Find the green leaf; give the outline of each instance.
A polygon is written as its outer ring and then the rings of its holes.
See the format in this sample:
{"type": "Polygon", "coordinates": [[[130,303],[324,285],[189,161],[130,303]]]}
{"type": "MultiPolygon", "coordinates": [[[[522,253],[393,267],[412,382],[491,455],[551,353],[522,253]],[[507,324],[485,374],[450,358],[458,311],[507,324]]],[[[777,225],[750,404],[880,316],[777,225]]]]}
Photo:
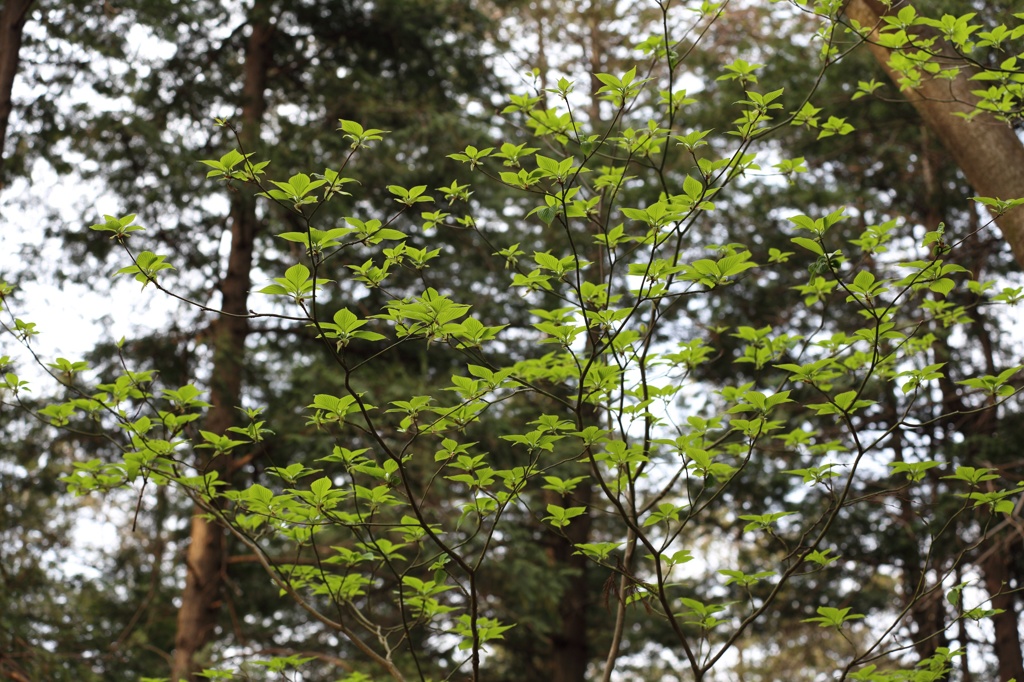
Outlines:
{"type": "Polygon", "coordinates": [[[813,240],[810,240],[805,237],[794,237],[789,240],[798,246],[803,247],[812,253],[822,256],[825,255],[824,249],[820,248],[822,246],[813,240]]]}
{"type": "Polygon", "coordinates": [[[818,617],[809,618],[802,621],[808,623],[818,623],[820,627],[831,627],[837,629],[841,629],[844,624],[851,620],[860,619],[864,618],[864,614],[850,614],[851,607],[841,609],[825,606],[817,608],[818,617]]]}

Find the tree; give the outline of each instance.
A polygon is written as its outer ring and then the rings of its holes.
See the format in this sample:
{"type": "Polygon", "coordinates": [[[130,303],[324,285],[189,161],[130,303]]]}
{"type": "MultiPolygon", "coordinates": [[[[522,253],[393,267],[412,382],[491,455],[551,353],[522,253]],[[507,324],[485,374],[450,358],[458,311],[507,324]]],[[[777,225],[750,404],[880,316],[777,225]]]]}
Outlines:
{"type": "MultiPolygon", "coordinates": [[[[924,121],[948,150],[975,190],[985,196],[1011,200],[1024,194],[1024,145],[1010,126],[997,124],[1019,121],[1022,113],[1018,74],[1005,62],[998,66],[975,62],[967,54],[986,47],[1000,51],[1004,40],[1019,40],[1019,31],[972,36],[980,26],[970,24],[970,16],[944,15],[953,21],[917,17],[909,5],[898,15],[896,6],[889,7],[876,0],[853,0],[845,5],[845,15],[867,34],[870,49],[893,82],[898,84],[924,121]],[[987,91],[979,85],[1004,78],[1015,86],[987,91]],[[938,73],[941,68],[941,78],[924,77],[926,73],[938,73]],[[1000,92],[998,101],[992,96],[1000,92]]],[[[1020,266],[1024,268],[1024,210],[1011,210],[998,214],[997,221],[1020,266]]]]}
{"type": "MultiPolygon", "coordinates": [[[[973,192],[910,106],[893,102],[899,96],[881,81],[884,75],[866,49],[847,54],[829,70],[813,100],[814,104],[848,100],[851,84],[877,88],[873,96],[860,96],[844,107],[843,117],[857,129],[849,135],[818,140],[814,129],[791,128],[774,136],[779,149],[798,158],[807,169],[790,183],[758,188],[747,199],[720,211],[719,222],[732,239],[757,245],[755,259],[792,248],[785,235],[785,214],[779,207],[819,206],[825,212],[846,204],[860,222],[842,235],[865,246],[859,231],[867,224],[898,220],[936,230],[942,225],[964,225],[977,236],[948,257],[981,279],[1004,277],[1015,271],[1002,242],[984,231],[971,196],[973,192]]],[[[898,389],[876,423],[881,430],[895,425],[900,414],[935,424],[928,432],[897,432],[892,441],[902,457],[937,457],[977,466],[1000,466],[1001,457],[954,445],[961,439],[976,442],[1001,429],[1013,412],[998,420],[968,414],[932,422],[942,409],[964,409],[963,398],[955,382],[982,373],[994,373],[999,361],[1014,362],[1014,351],[987,301],[999,288],[957,297],[960,313],[974,319],[964,337],[948,334],[940,323],[931,329],[936,338],[931,363],[945,362],[948,372],[935,403],[918,401],[909,413],[901,412],[898,389]]],[[[927,590],[932,576],[941,576],[961,549],[952,543],[929,544],[930,530],[915,510],[921,499],[941,499],[944,483],[939,472],[925,477],[932,491],[927,495],[900,495],[890,504],[854,516],[847,521],[848,537],[840,542],[845,557],[855,558],[863,571],[862,585],[873,575],[901,580],[905,596],[927,590]],[[925,556],[933,568],[923,573],[918,567],[925,556]]],[[[717,69],[715,56],[740,54],[751,61],[766,61],[758,78],[774,83],[790,77],[788,94],[818,77],[804,66],[811,50],[802,36],[810,32],[800,18],[779,26],[766,8],[745,17],[733,36],[711,34],[712,44],[696,64],[717,69]]],[[[802,317],[803,295],[779,282],[739,283],[734,294],[707,316],[718,326],[733,328],[744,324],[752,330],[778,326],[780,319],[800,334],[813,330],[814,320],[802,317]]],[[[910,608],[906,625],[914,633],[919,656],[926,657],[945,642],[925,634],[945,631],[956,612],[936,595],[910,608]]],[[[751,468],[736,490],[737,503],[796,494],[781,461],[775,467],[751,468]]],[[[722,109],[740,96],[723,85],[703,89],[699,102],[687,111],[693,126],[711,126],[723,118],[722,109]]],[[[752,379],[772,369],[729,362],[744,351],[742,339],[727,340],[723,359],[705,372],[719,381],[738,376],[752,379]]],[[[1010,630],[1000,640],[1012,643],[998,659],[1012,661],[1019,653],[1013,590],[995,589],[1007,578],[992,583],[1002,612],[995,628],[1010,630]]],[[[772,638],[777,632],[791,638],[792,626],[765,627],[766,647],[786,650],[772,638]]],[[[860,601],[893,600],[886,591],[863,588],[860,601]]],[[[996,533],[977,549],[976,556],[993,557],[988,545],[1006,546],[996,533]]],[[[988,21],[997,21],[1013,8],[986,7],[988,21]]],[[[869,267],[880,256],[872,248],[861,253],[863,267],[869,267]]],[[[974,537],[978,530],[967,523],[956,533],[962,537],[974,537]]],[[[928,7],[937,14],[957,11],[949,4],[928,7]]],[[[960,630],[959,643],[985,636],[960,630]]],[[[845,330],[842,315],[835,311],[829,323],[845,330]]],[[[827,599],[828,584],[817,584],[818,599],[827,599]]],[[[820,501],[809,495],[803,504],[813,507],[820,501]]],[[[966,655],[959,666],[968,669],[966,655]]]]}
{"type": "Polygon", "coordinates": [[[19,63],[23,29],[32,0],[19,0],[15,2],[5,2],[0,13],[0,35],[3,39],[0,43],[0,171],[2,171],[3,149],[12,107],[12,90],[19,63]]]}
{"type": "MultiPolygon", "coordinates": [[[[230,221],[209,197],[223,194],[223,186],[202,185],[186,170],[211,142],[189,132],[189,126],[212,115],[207,106],[223,111],[238,107],[244,111],[241,135],[248,145],[257,145],[264,117],[270,130],[304,131],[315,145],[320,133],[297,125],[293,114],[282,108],[286,101],[328,126],[340,115],[375,114],[409,150],[419,145],[418,154],[453,137],[457,140],[473,122],[463,119],[453,122],[452,111],[490,88],[484,62],[475,60],[476,32],[488,25],[468,3],[390,3],[382,8],[359,2],[326,13],[318,5],[254,6],[251,17],[240,16],[219,3],[145,3],[119,3],[110,13],[149,33],[162,48],[116,67],[105,84],[100,77],[99,94],[125,96],[134,104],[126,110],[99,111],[66,127],[86,131],[72,139],[73,149],[97,164],[91,172],[85,163],[83,173],[125,196],[142,194],[147,197],[142,215],[163,225],[161,239],[175,259],[220,280],[220,285],[198,292],[208,307],[229,310],[226,322],[207,330],[191,325],[188,311],[165,328],[120,347],[100,346],[92,359],[102,367],[119,367],[126,359],[161,372],[165,379],[191,372],[204,339],[215,351],[213,401],[216,406],[202,426],[214,434],[237,422],[235,406],[262,380],[245,360],[248,322],[229,313],[245,313],[250,274],[278,256],[270,226],[288,215],[259,215],[251,198],[231,192],[230,221]],[[239,67],[255,49],[246,49],[245,30],[257,26],[248,46],[263,34],[255,18],[271,14],[273,39],[243,72],[239,67]],[[221,278],[217,245],[224,225],[237,228],[226,274],[221,278]],[[304,58],[313,41],[321,62],[304,58]],[[226,301],[216,301],[214,292],[227,293],[226,301]],[[388,49],[398,40],[403,50],[388,49]],[[213,329],[227,329],[226,338],[213,329]]],[[[175,649],[177,672],[195,666],[196,653],[208,645],[215,628],[224,625],[222,576],[236,579],[227,569],[227,549],[217,528],[209,528],[199,517],[194,539],[174,538],[166,556],[173,558],[188,543],[187,576],[175,649]]],[[[64,240],[73,255],[62,261],[60,276],[96,281],[90,269],[77,267],[81,262],[110,259],[110,246],[62,226],[50,233],[64,240]]],[[[36,19],[52,40],[62,38],[76,48],[78,12],[64,14],[45,4],[36,19]]],[[[406,159],[367,170],[367,180],[382,172],[400,182],[402,173],[419,172],[422,164],[406,159]]],[[[166,524],[189,511],[172,498],[166,524]]],[[[88,437],[75,443],[90,455],[104,455],[88,437]]],[[[340,155],[349,150],[339,141],[320,147],[340,155]]],[[[167,609],[171,597],[161,592],[164,602],[150,602],[151,611],[167,609]]],[[[101,41],[116,58],[120,39],[101,41]]],[[[274,154],[274,163],[292,163],[282,149],[274,154]]],[[[170,652],[170,641],[154,641],[154,648],[170,652]]],[[[164,574],[173,579],[178,572],[172,564],[164,574]]],[[[273,351],[292,358],[295,348],[273,351]]],[[[198,279],[182,283],[182,294],[198,279]]],[[[239,458],[239,470],[252,460],[239,458]]],[[[271,372],[289,369],[279,364],[271,372]]]]}
{"type": "MultiPolygon", "coordinates": [[[[221,313],[211,334],[213,355],[210,409],[206,417],[206,427],[214,446],[209,457],[202,457],[195,467],[202,472],[216,472],[221,480],[230,480],[239,466],[227,450],[216,447],[215,439],[229,439],[236,420],[235,412],[241,401],[242,378],[248,332],[248,300],[255,243],[259,225],[253,196],[246,192],[237,192],[232,196],[230,209],[231,239],[226,273],[220,283],[222,300],[221,313]]],[[[171,679],[191,678],[196,666],[195,655],[210,639],[216,625],[226,557],[222,528],[203,513],[201,507],[192,519],[191,541],[186,559],[187,578],[178,620],[171,679]]],[[[247,150],[256,148],[267,103],[265,97],[268,73],[273,61],[274,27],[269,3],[256,0],[248,21],[251,30],[245,53],[240,142],[247,150]]]]}
{"type": "MultiPolygon", "coordinates": [[[[69,158],[69,142],[79,137],[80,128],[96,113],[87,110],[78,98],[87,92],[91,98],[117,97],[120,93],[108,87],[116,80],[117,64],[129,58],[127,35],[131,26],[121,14],[120,6],[83,0],[56,2],[49,0],[16,0],[3,3],[0,17],[0,141],[3,145],[0,163],[5,189],[14,179],[30,177],[34,162],[43,161],[56,173],[64,175],[73,173],[75,157],[69,158]]],[[[7,200],[15,202],[22,197],[8,194],[7,200]]]]}
{"type": "MultiPolygon", "coordinates": [[[[827,601],[799,601],[791,618],[830,634],[841,654],[834,670],[847,679],[936,679],[961,652],[944,646],[908,655],[921,640],[940,639],[947,631],[901,632],[905,614],[941,594],[960,607],[956,624],[999,615],[955,574],[1024,489],[1001,480],[997,468],[900,455],[899,439],[932,426],[911,416],[926,407],[940,425],[960,414],[1004,409],[1014,393],[1015,365],[960,379],[959,405],[943,402],[955,371],[931,360],[937,331],[968,327],[956,296],[987,291],[956,259],[973,234],[935,224],[896,240],[896,224],[863,222],[852,250],[842,238],[844,207],[787,215],[797,253],[785,253],[723,233],[718,217],[757,188],[755,150],[790,123],[803,124],[825,139],[850,135],[848,120],[832,115],[823,124],[810,104],[816,84],[785,106],[782,91],[758,84],[760,67],[738,56],[723,66],[723,77],[740,91],[728,137],[679,123],[688,101],[675,79],[690,44],[676,41],[665,6],[661,34],[641,42],[652,67],[594,74],[598,104],[581,117],[571,80],[551,78],[552,109],[540,94],[515,94],[506,109],[532,136],[465,146],[450,157],[480,175],[475,194],[490,181],[522,192],[528,208],[504,217],[486,215],[459,180],[437,188],[392,182],[386,188],[398,208],[370,219],[357,199],[340,227],[321,208],[348,190],[362,163],[274,177],[242,127],[236,149],[205,161],[212,176],[249,186],[274,210],[289,216],[281,237],[301,247],[259,293],[269,297],[261,315],[318,339],[341,382],[313,392],[305,411],[315,457],[273,461],[252,484],[228,485],[224,472],[239,447],[258,449],[271,436],[260,407],[246,407],[247,422],[218,431],[191,429],[206,407],[197,387],[158,384],[152,372],[131,370],[99,386],[71,382],[73,395],[40,410],[51,425],[107,432],[122,456],[77,464],[67,483],[75,493],[103,493],[131,484],[179,489],[254,556],[275,586],[308,614],[307,629],[345,642],[352,681],[369,674],[421,679],[461,675],[480,680],[507,662],[503,643],[515,622],[500,619],[487,588],[489,566],[508,559],[517,519],[540,521],[553,542],[588,560],[588,577],[600,577],[614,619],[602,649],[588,651],[589,666],[605,680],[645,650],[679,658],[695,679],[711,679],[734,649],[758,643],[753,631],[791,594],[824,595],[827,601]],[[921,573],[937,570],[926,560],[959,523],[979,529],[932,583],[918,582],[896,613],[884,605],[858,610],[862,588],[891,589],[848,562],[846,526],[873,516],[877,502],[913,501],[925,487],[944,505],[916,503],[908,507],[928,528],[921,573]],[[535,309],[527,328],[509,329],[502,310],[472,309],[434,273],[446,257],[458,269],[457,252],[432,246],[437,233],[466,228],[486,245],[507,232],[524,238],[492,248],[512,287],[535,309]],[[735,292],[777,282],[798,288],[802,305],[770,326],[720,328],[716,313],[736,307],[735,292]],[[459,358],[454,377],[436,377],[427,389],[382,403],[371,373],[411,350],[444,367],[459,358]],[[745,498],[743,487],[766,472],[807,485],[745,498]],[[348,292],[363,287],[379,308],[356,307],[348,292]],[[733,375],[715,380],[706,368],[732,359],[733,375]],[[530,254],[521,245],[539,234],[546,240],[530,254]]],[[[132,215],[94,225],[125,252],[124,273],[150,289],[169,293],[168,256],[140,249],[132,215]]],[[[345,119],[340,131],[359,159],[370,154],[387,132],[345,119]]],[[[271,671],[307,664],[303,656],[283,655],[262,663],[271,671]]],[[[837,55],[828,47],[839,29],[823,24],[823,74],[837,55]]],[[[770,159],[783,178],[802,171],[801,158],[770,159]]],[[[86,383],[85,367],[64,361],[53,368],[86,383]]],[[[9,372],[4,381],[15,402],[25,394],[21,378],[9,372]]],[[[16,319],[11,333],[28,339],[32,327],[16,319]]],[[[702,32],[720,16],[715,10],[697,18],[702,32]]]]}

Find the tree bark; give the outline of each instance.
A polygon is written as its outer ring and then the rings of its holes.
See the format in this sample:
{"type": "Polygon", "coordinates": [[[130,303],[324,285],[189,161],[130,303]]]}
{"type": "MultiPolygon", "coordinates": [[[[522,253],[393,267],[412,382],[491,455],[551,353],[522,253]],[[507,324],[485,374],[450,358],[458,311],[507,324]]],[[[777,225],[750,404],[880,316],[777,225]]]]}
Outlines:
{"type": "MultiPolygon", "coordinates": [[[[978,100],[970,91],[981,86],[969,80],[970,72],[963,68],[959,76],[952,80],[926,79],[919,88],[903,90],[904,94],[927,125],[941,141],[976,192],[982,196],[1009,199],[1024,197],[1024,146],[1010,126],[999,122],[987,114],[981,114],[970,122],[953,114],[973,111],[978,100]]],[[[1016,207],[995,220],[1020,267],[1024,268],[1024,207],[1016,207]]],[[[848,0],[845,7],[846,16],[857,21],[865,28],[878,26],[883,15],[889,10],[877,0],[848,0]]],[[[879,34],[874,30],[868,38],[868,47],[894,84],[900,77],[888,64],[892,51],[876,43],[879,34]]],[[[938,48],[952,60],[959,61],[948,43],[940,42],[938,48]]]]}
{"type": "MultiPolygon", "coordinates": [[[[948,646],[944,608],[944,601],[940,592],[930,590],[933,586],[927,583],[928,566],[922,566],[917,512],[909,494],[898,495],[898,523],[907,537],[901,541],[901,549],[895,553],[904,565],[900,575],[903,588],[904,601],[909,604],[909,615],[917,631],[913,635],[914,648],[921,661],[935,655],[937,648],[948,646]]],[[[895,462],[904,462],[904,438],[902,429],[897,426],[893,427],[900,418],[898,400],[892,391],[886,391],[884,404],[886,410],[884,422],[893,429],[888,445],[893,451],[895,462]]]]}
{"type": "Polygon", "coordinates": [[[568,573],[564,590],[560,596],[558,605],[559,623],[551,638],[552,647],[551,670],[550,682],[583,682],[586,678],[589,650],[587,622],[587,613],[591,595],[587,578],[589,560],[581,554],[576,554],[576,545],[588,542],[592,523],[591,512],[593,489],[590,481],[583,481],[568,500],[553,494],[548,501],[565,506],[587,506],[587,512],[573,519],[571,524],[564,529],[565,537],[556,537],[551,551],[553,564],[557,569],[568,573]]]}
{"type": "Polygon", "coordinates": [[[999,681],[1004,682],[1024,680],[1024,662],[1018,628],[1019,614],[1016,603],[1016,596],[1010,583],[1012,577],[1010,565],[1015,552],[1011,549],[1014,545],[1013,538],[997,538],[981,562],[986,588],[991,596],[990,608],[1003,610],[991,618],[995,635],[995,651],[998,663],[999,681]]]}
{"type": "Polygon", "coordinates": [[[20,48],[22,43],[23,31],[28,12],[35,0],[7,0],[0,11],[0,190],[5,186],[3,173],[6,157],[4,151],[9,120],[13,107],[12,91],[14,81],[18,72],[20,60],[20,48]]]}
{"type": "MultiPolygon", "coordinates": [[[[991,598],[989,607],[1001,612],[991,617],[995,637],[994,650],[997,659],[999,680],[1003,682],[1014,680],[1024,682],[1024,655],[1021,648],[1019,594],[1012,585],[1014,560],[1021,550],[1020,538],[1013,526],[1004,527],[990,538],[982,549],[983,553],[977,563],[982,573],[986,588],[991,598]]],[[[995,397],[990,397],[986,409],[975,416],[960,430],[975,439],[997,437],[998,417],[995,397]]],[[[972,328],[974,341],[981,347],[985,361],[985,371],[995,374],[996,368],[992,351],[994,342],[980,309],[972,328]]],[[[982,465],[991,466],[991,462],[981,461],[982,465]]],[[[957,409],[964,411],[962,403],[957,409]]],[[[1012,447],[1008,441],[1006,447],[1012,447]]]]}
{"type": "MultiPolygon", "coordinates": [[[[223,435],[235,422],[241,395],[246,340],[249,330],[247,317],[254,240],[258,227],[254,194],[245,187],[232,194],[230,212],[231,242],[227,271],[220,284],[223,314],[215,323],[212,336],[213,360],[210,393],[211,406],[205,424],[206,430],[223,435]]],[[[191,538],[186,557],[186,583],[178,616],[171,680],[196,680],[196,654],[211,641],[219,616],[226,555],[224,529],[197,509],[191,523],[191,538]]],[[[272,58],[272,39],[275,29],[270,20],[269,0],[256,0],[250,18],[251,32],[245,54],[240,140],[245,154],[255,150],[260,138],[260,125],[266,106],[264,94],[272,58]]],[[[230,456],[222,455],[212,459],[200,457],[196,466],[202,472],[216,471],[222,480],[230,476],[233,470],[230,456]]]]}

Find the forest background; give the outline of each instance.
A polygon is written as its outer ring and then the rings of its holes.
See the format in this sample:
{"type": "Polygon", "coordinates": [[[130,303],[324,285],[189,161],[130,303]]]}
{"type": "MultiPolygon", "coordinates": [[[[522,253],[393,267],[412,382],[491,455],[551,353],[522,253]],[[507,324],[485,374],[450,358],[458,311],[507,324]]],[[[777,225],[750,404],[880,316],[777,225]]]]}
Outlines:
{"type": "Polygon", "coordinates": [[[0,12],[0,174],[4,248],[4,369],[0,461],[0,680],[227,679],[722,680],[1024,680],[1020,631],[1024,558],[1018,381],[1024,240],[1021,57],[1024,35],[1014,2],[743,2],[274,2],[111,2],[14,0],[0,12]],[[87,291],[110,306],[105,329],[81,358],[46,355],[61,334],[31,290],[87,291]],[[94,529],[117,529],[113,542],[91,542],[94,529]]]}

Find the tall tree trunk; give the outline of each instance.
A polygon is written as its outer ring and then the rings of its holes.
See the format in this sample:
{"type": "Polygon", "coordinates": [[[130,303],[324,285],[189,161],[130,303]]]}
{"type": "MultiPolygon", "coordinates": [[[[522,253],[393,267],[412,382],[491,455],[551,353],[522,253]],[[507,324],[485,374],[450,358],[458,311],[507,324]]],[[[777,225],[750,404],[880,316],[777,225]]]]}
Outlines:
{"type": "MultiPolygon", "coordinates": [[[[258,226],[253,193],[244,188],[232,195],[230,212],[231,242],[227,271],[220,284],[223,315],[216,321],[212,337],[213,357],[210,408],[205,426],[208,431],[222,435],[235,423],[241,392],[246,340],[249,330],[246,317],[254,239],[258,226]]],[[[224,531],[219,525],[204,518],[198,508],[191,524],[191,540],[186,557],[187,577],[178,616],[171,680],[196,680],[196,655],[210,640],[218,620],[221,603],[221,590],[226,568],[224,531]]],[[[266,105],[264,93],[272,57],[271,45],[275,27],[270,22],[270,0],[256,0],[250,18],[251,34],[246,48],[240,138],[246,154],[258,146],[260,126],[266,105]]],[[[216,470],[223,480],[233,472],[231,457],[223,455],[212,459],[200,458],[196,466],[202,471],[216,470]]]]}
{"type": "Polygon", "coordinates": [[[587,506],[587,513],[575,518],[570,525],[564,528],[565,536],[555,538],[551,552],[554,565],[559,569],[568,573],[564,590],[560,596],[558,607],[560,622],[551,639],[552,644],[551,682],[583,682],[586,678],[586,672],[590,654],[588,639],[587,614],[590,598],[590,593],[587,576],[589,560],[576,550],[576,545],[588,542],[592,523],[591,510],[593,499],[593,485],[589,480],[580,484],[568,500],[554,494],[549,501],[564,506],[587,506]]]}
{"type": "MultiPolygon", "coordinates": [[[[953,115],[958,112],[971,112],[979,99],[970,92],[980,87],[969,80],[970,73],[965,67],[954,80],[927,79],[917,88],[903,91],[908,100],[950,153],[970,184],[979,195],[1004,199],[1024,198],[1024,145],[1010,127],[995,120],[989,114],[983,114],[970,121],[953,115]]],[[[996,220],[1018,263],[1024,269],[1024,207],[1016,207],[996,220]]],[[[866,27],[878,26],[882,16],[890,10],[877,0],[847,0],[845,15],[866,27]]],[[[876,30],[869,37],[869,48],[891,79],[896,83],[899,76],[888,64],[892,51],[875,43],[879,35],[876,30]]],[[[956,56],[946,42],[940,42],[936,48],[955,61],[956,56]]]]}
{"type": "MultiPolygon", "coordinates": [[[[977,563],[982,573],[986,588],[991,598],[989,607],[1001,612],[991,617],[995,637],[994,650],[998,664],[999,681],[1004,682],[1015,680],[1024,682],[1024,657],[1021,646],[1019,595],[1011,584],[1013,580],[1013,565],[1022,547],[1019,535],[1012,525],[1008,527],[1001,524],[997,533],[993,534],[982,548],[982,555],[977,563]]],[[[987,409],[970,419],[961,431],[977,439],[997,437],[998,419],[994,397],[989,399],[987,409]]],[[[994,342],[983,313],[979,309],[972,326],[973,338],[981,348],[985,359],[985,370],[993,375],[996,371],[993,353],[994,342]]],[[[1004,436],[1005,447],[1012,448],[1013,444],[1004,436]]],[[[980,461],[981,466],[991,466],[990,462],[980,461]]]]}
{"type": "MultiPolygon", "coordinates": [[[[899,494],[898,516],[900,528],[907,538],[901,540],[901,548],[896,554],[903,565],[900,577],[903,589],[904,601],[910,603],[909,615],[916,629],[913,635],[914,648],[920,660],[931,657],[937,649],[948,645],[943,601],[941,593],[930,589],[934,587],[928,583],[927,578],[929,566],[922,566],[921,541],[917,510],[914,506],[914,501],[908,493],[899,494]]],[[[885,424],[894,425],[900,418],[898,398],[890,391],[885,394],[885,424]]],[[[893,450],[895,462],[904,462],[904,438],[902,429],[896,426],[887,445],[893,450]]]]}
{"type": "Polygon", "coordinates": [[[990,608],[1003,611],[991,618],[995,635],[995,652],[997,657],[999,678],[1000,682],[1008,682],[1015,679],[1019,682],[1024,680],[1024,661],[1018,627],[1019,615],[1016,602],[1016,596],[1010,584],[1012,576],[1010,565],[1015,555],[1014,545],[1019,552],[1019,544],[1015,542],[1013,537],[1004,532],[996,538],[992,546],[988,548],[981,563],[986,589],[991,596],[990,608]]]}
{"type": "MultiPolygon", "coordinates": [[[[587,511],[565,528],[565,536],[557,539],[552,553],[555,565],[569,572],[570,578],[560,597],[558,609],[560,618],[559,626],[552,638],[551,682],[584,682],[591,653],[587,616],[592,597],[588,576],[590,561],[576,550],[577,545],[589,542],[593,523],[593,505],[598,495],[593,478],[593,472],[580,472],[592,474],[590,478],[582,482],[568,500],[555,500],[559,504],[586,507],[587,511]]],[[[604,57],[608,51],[608,34],[603,28],[604,23],[615,18],[613,5],[593,3],[585,12],[576,6],[573,19],[585,28],[579,38],[584,60],[590,72],[591,98],[588,111],[590,129],[595,132],[602,132],[601,106],[596,94],[602,84],[595,74],[605,71],[604,57]]],[[[583,404],[578,417],[581,428],[600,424],[601,414],[593,405],[583,404]]],[[[593,263],[603,263],[603,255],[598,247],[592,246],[587,258],[593,263]]],[[[603,269],[598,267],[595,284],[603,281],[603,269]]],[[[593,335],[588,342],[588,350],[592,350],[597,342],[593,335]]]]}
{"type": "Polygon", "coordinates": [[[13,106],[12,93],[14,81],[18,71],[20,59],[19,53],[22,42],[23,31],[28,12],[35,0],[7,0],[0,11],[0,189],[4,187],[3,171],[6,158],[3,153],[10,116],[13,106]]]}

